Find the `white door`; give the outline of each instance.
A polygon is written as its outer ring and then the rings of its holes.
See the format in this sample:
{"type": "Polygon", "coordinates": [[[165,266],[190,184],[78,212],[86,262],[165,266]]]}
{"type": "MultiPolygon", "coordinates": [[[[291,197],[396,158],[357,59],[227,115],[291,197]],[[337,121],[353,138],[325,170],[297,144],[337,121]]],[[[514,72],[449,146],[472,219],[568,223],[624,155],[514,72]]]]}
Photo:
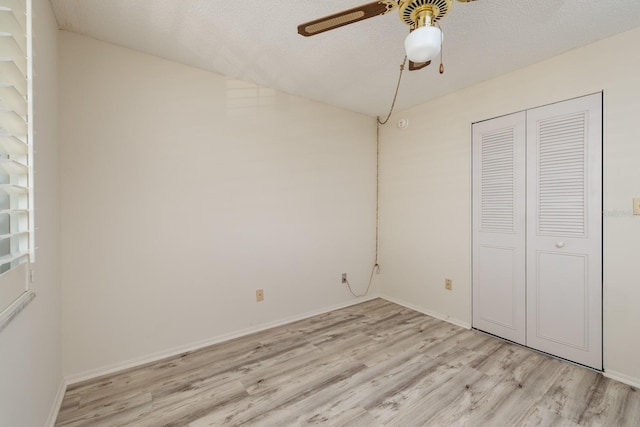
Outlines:
{"type": "Polygon", "coordinates": [[[525,344],[525,176],[525,112],[473,124],[473,325],[477,328],[521,344],[525,344]]]}
{"type": "Polygon", "coordinates": [[[602,94],[597,94],[473,124],[473,327],[536,349],[598,369],[602,369],[602,94]]]}
{"type": "Polygon", "coordinates": [[[527,346],[598,369],[602,369],[602,141],[602,94],[597,94],[527,111],[527,163],[528,167],[527,186],[527,346]]]}

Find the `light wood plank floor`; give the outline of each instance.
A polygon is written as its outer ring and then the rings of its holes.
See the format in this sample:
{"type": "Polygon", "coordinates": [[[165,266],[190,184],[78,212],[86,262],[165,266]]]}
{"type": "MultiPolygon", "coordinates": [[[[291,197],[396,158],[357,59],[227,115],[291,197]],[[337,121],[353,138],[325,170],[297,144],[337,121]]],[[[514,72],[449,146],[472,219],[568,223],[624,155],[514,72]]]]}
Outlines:
{"type": "Polygon", "coordinates": [[[380,299],[360,304],[94,380],[70,386],[63,401],[56,426],[289,426],[322,424],[338,426],[640,426],[640,392],[624,384],[607,379],[597,373],[500,340],[475,331],[466,330],[380,299]]]}

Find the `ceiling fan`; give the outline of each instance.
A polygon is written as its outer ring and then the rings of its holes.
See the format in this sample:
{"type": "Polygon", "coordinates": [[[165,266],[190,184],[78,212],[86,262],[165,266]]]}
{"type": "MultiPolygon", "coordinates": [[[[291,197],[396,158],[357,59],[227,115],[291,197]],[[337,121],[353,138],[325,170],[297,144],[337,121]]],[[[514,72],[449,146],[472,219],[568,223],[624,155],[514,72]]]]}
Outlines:
{"type": "MultiPolygon", "coordinates": [[[[398,7],[400,19],[410,27],[410,33],[405,40],[405,48],[410,70],[417,70],[428,66],[433,58],[440,52],[443,37],[442,30],[435,24],[448,13],[454,0],[380,0],[340,12],[318,19],[304,23],[298,26],[298,33],[304,36],[311,36],[372,17],[387,14],[398,7]]],[[[457,0],[464,3],[476,0],[457,0]]]]}

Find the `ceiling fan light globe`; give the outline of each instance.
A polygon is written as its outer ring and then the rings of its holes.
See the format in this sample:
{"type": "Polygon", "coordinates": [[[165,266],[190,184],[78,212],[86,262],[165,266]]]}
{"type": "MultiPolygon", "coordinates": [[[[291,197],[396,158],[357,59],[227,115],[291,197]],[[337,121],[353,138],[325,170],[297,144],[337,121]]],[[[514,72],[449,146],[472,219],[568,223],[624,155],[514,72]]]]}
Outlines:
{"type": "Polygon", "coordinates": [[[437,56],[440,52],[443,35],[440,29],[436,27],[427,25],[416,29],[409,34],[405,40],[405,50],[408,59],[416,63],[425,62],[437,56]]]}

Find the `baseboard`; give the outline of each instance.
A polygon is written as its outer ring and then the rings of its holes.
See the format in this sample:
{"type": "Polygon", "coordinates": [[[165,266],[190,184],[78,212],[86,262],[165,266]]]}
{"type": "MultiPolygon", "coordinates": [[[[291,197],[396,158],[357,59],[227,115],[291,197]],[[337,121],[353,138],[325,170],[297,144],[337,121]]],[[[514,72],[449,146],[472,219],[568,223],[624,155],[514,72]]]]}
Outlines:
{"type": "Polygon", "coordinates": [[[265,330],[284,325],[308,318],[378,298],[381,296],[377,294],[371,294],[371,295],[359,298],[343,303],[293,316],[279,320],[258,325],[181,346],[176,347],[133,359],[80,373],[71,375],[65,377],[65,381],[67,386],[79,383],[121,371],[161,360],[187,352],[197,350],[211,345],[220,343],[265,330]]]}
{"type": "Polygon", "coordinates": [[[640,379],[636,378],[614,371],[607,369],[604,370],[603,375],[608,378],[618,381],[631,386],[635,388],[640,389],[640,379]]]}
{"type": "Polygon", "coordinates": [[[466,329],[471,329],[471,324],[451,317],[447,315],[429,310],[412,304],[396,298],[386,295],[380,295],[379,297],[389,301],[419,312],[441,320],[448,322],[466,329]]]}
{"type": "Polygon", "coordinates": [[[48,417],[45,426],[50,427],[54,427],[57,419],[66,390],[67,386],[66,382],[61,380],[59,387],[52,406],[48,417]]]}

